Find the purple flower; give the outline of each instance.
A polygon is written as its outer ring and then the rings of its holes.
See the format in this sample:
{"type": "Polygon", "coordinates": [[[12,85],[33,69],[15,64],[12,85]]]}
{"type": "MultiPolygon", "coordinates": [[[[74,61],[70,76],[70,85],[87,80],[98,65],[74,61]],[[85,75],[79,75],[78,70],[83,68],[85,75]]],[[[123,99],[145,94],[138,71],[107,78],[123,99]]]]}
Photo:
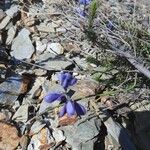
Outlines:
{"type": "Polygon", "coordinates": [[[85,107],[80,104],[74,101],[70,100],[68,100],[65,104],[60,111],[60,115],[59,113],[60,117],[61,117],[65,115],[67,113],[68,116],[78,115],[76,116],[84,115],[86,113],[86,109],[84,108],[85,107]]]}
{"type": "Polygon", "coordinates": [[[50,93],[44,97],[44,100],[49,103],[51,103],[55,101],[56,100],[60,100],[64,97],[66,97],[61,93],[50,93]]]}
{"type": "Polygon", "coordinates": [[[79,4],[87,5],[90,4],[91,0],[79,0],[79,4]]]}
{"type": "Polygon", "coordinates": [[[61,85],[62,85],[64,89],[66,89],[70,86],[74,85],[77,81],[77,79],[73,77],[70,73],[65,73],[61,72],[58,76],[58,79],[61,85]]]}

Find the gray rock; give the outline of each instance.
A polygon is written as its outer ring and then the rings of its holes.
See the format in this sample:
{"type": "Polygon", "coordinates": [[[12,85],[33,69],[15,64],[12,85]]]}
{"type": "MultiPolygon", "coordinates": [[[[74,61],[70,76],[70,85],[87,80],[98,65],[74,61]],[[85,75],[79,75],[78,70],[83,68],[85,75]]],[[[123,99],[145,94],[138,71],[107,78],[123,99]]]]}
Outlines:
{"type": "Polygon", "coordinates": [[[73,59],[78,65],[80,67],[84,69],[87,69],[88,67],[88,63],[87,63],[85,58],[75,57],[73,59]]]}
{"type": "Polygon", "coordinates": [[[10,77],[5,80],[7,81],[4,81],[4,82],[0,84],[0,104],[12,105],[16,101],[18,97],[21,92],[22,88],[21,90],[23,79],[24,78],[19,75],[15,75],[15,76],[10,77]]]}
{"type": "Polygon", "coordinates": [[[36,64],[45,68],[49,70],[57,70],[66,69],[72,66],[72,62],[64,60],[65,59],[55,57],[55,55],[47,52],[48,53],[41,54],[36,60],[36,64]]]}
{"type": "Polygon", "coordinates": [[[28,119],[28,109],[29,105],[25,104],[27,105],[21,105],[19,108],[15,113],[12,118],[14,120],[17,122],[24,122],[25,123],[28,119]]]}
{"type": "Polygon", "coordinates": [[[0,20],[1,20],[7,15],[2,11],[4,10],[0,9],[0,20]]]}
{"type": "MultiPolygon", "coordinates": [[[[38,97],[40,96],[36,94],[38,93],[37,92],[40,90],[42,90],[42,84],[44,83],[46,79],[43,77],[37,77],[31,89],[28,94],[29,96],[28,95],[29,99],[33,99],[32,100],[37,98],[38,97]]],[[[34,102],[36,102],[35,100],[34,102]]]]}
{"type": "Polygon", "coordinates": [[[0,30],[4,29],[9,22],[11,18],[10,16],[7,16],[1,21],[0,26],[0,30]]]}
{"type": "Polygon", "coordinates": [[[66,138],[66,142],[71,145],[73,150],[92,150],[94,146],[95,141],[97,140],[96,136],[98,135],[100,131],[101,121],[96,117],[86,120],[88,118],[88,114],[81,118],[83,119],[78,120],[78,122],[73,125],[62,127],[61,128],[64,132],[64,134],[66,138]]]}
{"type": "Polygon", "coordinates": [[[30,34],[30,32],[26,29],[25,28],[21,30],[18,35],[13,41],[11,49],[12,49],[11,55],[18,59],[27,59],[31,58],[31,57],[34,52],[34,48],[31,41],[29,36],[30,34]]]}
{"type": "Polygon", "coordinates": [[[40,69],[34,69],[34,71],[35,75],[40,76],[42,76],[46,74],[48,72],[46,70],[40,69]]]}
{"type": "MultiPolygon", "coordinates": [[[[45,110],[49,108],[53,108],[54,103],[48,103],[43,100],[40,105],[39,112],[38,111],[39,114],[45,112],[45,110]]],[[[57,105],[58,105],[58,104],[57,103],[57,105]]]]}
{"type": "Polygon", "coordinates": [[[44,52],[45,48],[46,50],[47,45],[42,43],[41,41],[36,41],[36,50],[38,54],[39,52],[39,54],[43,52],[44,52]]]}
{"type": "Polygon", "coordinates": [[[13,18],[13,16],[17,13],[19,9],[18,6],[14,5],[16,6],[13,6],[5,12],[7,16],[1,21],[0,26],[0,30],[4,29],[9,22],[10,22],[11,18],[13,18]]]}
{"type": "Polygon", "coordinates": [[[4,13],[8,14],[6,15],[8,16],[12,18],[13,18],[14,14],[15,16],[16,14],[19,10],[19,6],[18,5],[14,5],[4,13]]]}
{"type": "Polygon", "coordinates": [[[57,144],[58,143],[59,143],[65,140],[66,138],[63,133],[64,132],[56,128],[53,128],[53,130],[52,134],[57,144]]]}
{"type": "Polygon", "coordinates": [[[46,94],[49,92],[53,92],[64,93],[65,92],[64,88],[60,85],[49,81],[47,79],[42,85],[42,87],[45,95],[46,94]]]}
{"type": "Polygon", "coordinates": [[[6,42],[7,45],[10,45],[12,42],[14,38],[16,33],[16,28],[17,30],[16,26],[12,26],[8,31],[7,35],[8,35],[6,42]]]}
{"type": "Polygon", "coordinates": [[[46,26],[41,24],[38,26],[36,26],[38,31],[41,32],[51,33],[55,33],[55,28],[48,26],[46,26]]]}
{"type": "Polygon", "coordinates": [[[64,49],[61,45],[60,43],[48,43],[47,50],[48,51],[53,54],[57,55],[62,54],[64,53],[64,49]]]}
{"type": "Polygon", "coordinates": [[[67,31],[65,28],[61,27],[59,28],[57,28],[56,31],[57,32],[60,34],[68,32],[67,31]]]}
{"type": "Polygon", "coordinates": [[[46,126],[46,124],[39,121],[38,121],[34,122],[34,123],[31,127],[30,131],[30,135],[32,135],[37,134],[40,130],[46,126]]]}

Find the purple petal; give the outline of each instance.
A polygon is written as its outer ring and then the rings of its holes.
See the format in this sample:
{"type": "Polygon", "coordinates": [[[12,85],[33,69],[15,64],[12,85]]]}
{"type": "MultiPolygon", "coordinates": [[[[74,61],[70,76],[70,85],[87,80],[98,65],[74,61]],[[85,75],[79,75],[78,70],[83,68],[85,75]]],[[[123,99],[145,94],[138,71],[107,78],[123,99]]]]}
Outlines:
{"type": "Polygon", "coordinates": [[[63,82],[66,77],[66,75],[62,72],[58,74],[58,79],[61,85],[62,85],[63,82]]]}
{"type": "Polygon", "coordinates": [[[62,84],[61,84],[65,89],[68,88],[69,84],[72,79],[72,75],[69,73],[65,73],[65,79],[64,79],[62,84]]]}
{"type": "Polygon", "coordinates": [[[49,103],[51,103],[55,101],[56,100],[61,97],[62,94],[56,93],[50,93],[44,97],[44,100],[49,103]]]}
{"type": "Polygon", "coordinates": [[[66,111],[66,103],[61,109],[59,115],[61,117],[65,115],[66,111]]]}
{"type": "Polygon", "coordinates": [[[69,100],[66,105],[66,109],[68,117],[69,116],[71,116],[76,114],[74,103],[73,101],[69,100]]]}
{"type": "Polygon", "coordinates": [[[85,5],[90,3],[90,0],[79,0],[79,4],[81,4],[85,5]]]}
{"type": "Polygon", "coordinates": [[[75,104],[75,108],[77,113],[77,115],[85,115],[86,114],[86,110],[85,107],[80,104],[76,102],[73,104],[75,104]]]}
{"type": "Polygon", "coordinates": [[[65,79],[61,85],[65,88],[63,89],[67,89],[69,85],[69,84],[68,80],[65,79]]]}
{"type": "Polygon", "coordinates": [[[74,78],[70,81],[70,84],[71,86],[75,84],[76,84],[77,80],[78,79],[74,78]]]}
{"type": "Polygon", "coordinates": [[[70,81],[72,79],[72,75],[69,73],[65,73],[66,79],[66,80],[70,81]]]}

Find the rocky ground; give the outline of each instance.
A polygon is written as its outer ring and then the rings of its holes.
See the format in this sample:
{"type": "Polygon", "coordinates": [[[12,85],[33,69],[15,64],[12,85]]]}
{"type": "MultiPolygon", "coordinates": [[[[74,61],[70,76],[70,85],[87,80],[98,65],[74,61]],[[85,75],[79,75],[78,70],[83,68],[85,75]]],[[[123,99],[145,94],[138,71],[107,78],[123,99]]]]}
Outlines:
{"type": "Polygon", "coordinates": [[[116,150],[120,149],[129,150],[149,150],[150,128],[150,65],[150,4],[148,0],[96,0],[90,1],[86,0],[86,5],[80,0],[45,0],[41,1],[27,0],[8,0],[4,1],[0,0],[0,134],[0,150],[64,150],[116,150]],[[72,99],[83,105],[86,109],[86,114],[82,116],[67,116],[67,114],[62,117],[58,115],[62,105],[58,100],[53,103],[44,102],[44,97],[50,92],[64,92],[64,89],[59,85],[58,75],[61,71],[70,73],[78,80],[76,84],[70,87],[68,92],[72,99]]]}

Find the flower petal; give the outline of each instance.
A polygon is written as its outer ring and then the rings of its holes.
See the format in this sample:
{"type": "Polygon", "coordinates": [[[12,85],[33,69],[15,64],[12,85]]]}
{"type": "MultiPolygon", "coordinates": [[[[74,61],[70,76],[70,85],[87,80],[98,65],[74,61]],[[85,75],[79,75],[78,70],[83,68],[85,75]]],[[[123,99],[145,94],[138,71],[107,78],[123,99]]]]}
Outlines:
{"type": "Polygon", "coordinates": [[[61,72],[58,74],[58,79],[60,83],[61,85],[66,77],[65,73],[61,72]]]}
{"type": "Polygon", "coordinates": [[[85,5],[90,3],[90,0],[79,0],[79,4],[81,4],[85,5]]]}
{"type": "Polygon", "coordinates": [[[65,73],[65,78],[62,83],[61,85],[66,89],[67,87],[68,89],[69,83],[72,79],[72,75],[69,73],[65,73]]]}
{"type": "Polygon", "coordinates": [[[68,116],[71,116],[76,114],[74,103],[73,101],[69,100],[66,105],[66,111],[68,116]]]}
{"type": "Polygon", "coordinates": [[[72,80],[73,76],[69,73],[65,73],[66,79],[67,80],[69,81],[72,80]]]}
{"type": "Polygon", "coordinates": [[[69,86],[70,85],[71,86],[75,84],[76,84],[77,80],[76,78],[73,78],[70,82],[69,86]]]}
{"type": "Polygon", "coordinates": [[[61,117],[65,115],[66,111],[66,103],[61,109],[59,115],[61,117]]]}
{"type": "Polygon", "coordinates": [[[62,85],[64,89],[67,89],[69,85],[69,84],[68,80],[65,79],[61,85],[62,85]]]}
{"type": "Polygon", "coordinates": [[[68,86],[73,85],[77,82],[77,78],[76,80],[70,73],[66,72],[67,73],[62,72],[58,74],[58,80],[60,81],[61,87],[62,85],[65,90],[68,88],[68,86]]]}
{"type": "Polygon", "coordinates": [[[86,113],[86,111],[85,107],[80,104],[76,102],[74,103],[75,107],[75,108],[77,115],[85,115],[86,113]]]}
{"type": "Polygon", "coordinates": [[[51,103],[55,101],[56,100],[61,97],[62,94],[58,93],[50,93],[44,97],[44,100],[49,103],[51,103]]]}

